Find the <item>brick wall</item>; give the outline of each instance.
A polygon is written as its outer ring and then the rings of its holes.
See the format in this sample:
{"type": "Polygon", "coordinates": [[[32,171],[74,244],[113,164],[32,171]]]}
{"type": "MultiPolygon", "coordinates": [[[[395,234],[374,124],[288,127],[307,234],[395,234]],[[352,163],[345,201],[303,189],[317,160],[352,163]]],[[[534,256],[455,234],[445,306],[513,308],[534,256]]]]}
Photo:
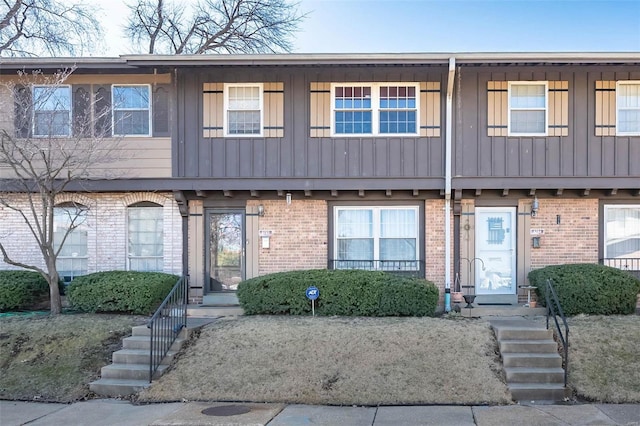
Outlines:
{"type": "MultiPolygon", "coordinates": [[[[111,270],[123,270],[127,268],[127,241],[126,206],[141,201],[150,201],[163,206],[164,262],[164,273],[182,274],[182,237],[181,218],[176,204],[171,194],[145,193],[106,193],[84,195],[67,193],[61,196],[59,202],[74,201],[81,203],[90,209],[87,217],[88,237],[88,272],[111,270]]],[[[27,226],[18,214],[5,207],[0,207],[0,238],[9,253],[15,260],[44,267],[42,256],[27,226]]],[[[27,206],[26,196],[14,194],[12,205],[27,206]]],[[[5,263],[0,260],[0,269],[17,269],[5,263]]]]}
{"type": "MultiPolygon", "coordinates": [[[[445,204],[444,200],[427,200],[425,203],[425,246],[426,268],[426,279],[433,282],[440,290],[440,296],[439,305],[443,306],[444,302],[445,280],[445,225],[444,210],[445,204]]],[[[452,213],[450,217],[451,223],[451,285],[453,285],[453,217],[452,213]]]]}
{"type": "Polygon", "coordinates": [[[270,240],[270,249],[259,248],[259,275],[291,270],[310,269],[325,269],[327,265],[328,212],[326,200],[298,200],[294,199],[289,205],[283,200],[248,201],[247,206],[264,205],[265,215],[259,218],[259,231],[273,231],[270,240]]]}
{"type": "Polygon", "coordinates": [[[573,263],[598,263],[598,199],[551,199],[539,199],[539,211],[536,217],[531,219],[531,229],[544,229],[544,234],[541,235],[541,248],[531,249],[531,269],[535,269],[550,265],[573,263]],[[557,216],[560,216],[560,224],[557,223],[557,216]]]}

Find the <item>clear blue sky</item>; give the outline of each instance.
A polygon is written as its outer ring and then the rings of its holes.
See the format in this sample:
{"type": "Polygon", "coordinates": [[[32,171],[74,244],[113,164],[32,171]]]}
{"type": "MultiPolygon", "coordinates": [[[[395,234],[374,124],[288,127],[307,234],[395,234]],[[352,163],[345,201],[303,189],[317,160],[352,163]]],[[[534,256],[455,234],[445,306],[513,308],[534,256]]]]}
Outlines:
{"type": "MultiPolygon", "coordinates": [[[[571,0],[311,0],[300,0],[300,10],[309,14],[296,38],[294,53],[345,52],[369,53],[410,52],[569,52],[573,51],[592,52],[640,51],[640,0],[601,0],[593,1],[571,0]]],[[[110,18],[102,21],[110,34],[108,55],[130,54],[128,43],[117,40],[123,20],[110,18]]],[[[124,17],[127,11],[122,9],[122,3],[134,0],[92,0],[98,2],[112,16],[124,17]]]]}

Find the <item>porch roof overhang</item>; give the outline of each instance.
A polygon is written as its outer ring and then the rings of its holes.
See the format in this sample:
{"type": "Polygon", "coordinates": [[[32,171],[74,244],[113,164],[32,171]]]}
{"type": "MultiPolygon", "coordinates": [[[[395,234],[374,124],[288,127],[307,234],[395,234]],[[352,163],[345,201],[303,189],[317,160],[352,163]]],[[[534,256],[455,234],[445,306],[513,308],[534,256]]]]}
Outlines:
{"type": "Polygon", "coordinates": [[[225,67],[238,66],[341,66],[345,65],[364,66],[447,66],[451,57],[455,58],[457,66],[492,65],[586,65],[592,64],[627,65],[640,64],[640,52],[523,52],[519,53],[473,52],[442,52],[438,53],[325,53],[245,54],[173,55],[142,54],[138,55],[122,55],[118,57],[66,57],[0,58],[0,74],[25,69],[36,69],[51,70],[75,66],[79,70],[111,72],[118,70],[127,71],[165,67],[169,68],[215,66],[225,67]]]}

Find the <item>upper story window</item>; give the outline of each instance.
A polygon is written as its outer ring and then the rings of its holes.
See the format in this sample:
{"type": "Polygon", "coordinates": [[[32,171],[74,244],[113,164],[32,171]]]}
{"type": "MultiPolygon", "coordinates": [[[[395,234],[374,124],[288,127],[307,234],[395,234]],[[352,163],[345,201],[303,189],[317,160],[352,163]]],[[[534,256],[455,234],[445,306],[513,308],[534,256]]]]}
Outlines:
{"type": "Polygon", "coordinates": [[[123,136],[150,136],[151,122],[151,116],[150,85],[112,85],[113,107],[113,123],[112,127],[114,135],[123,136]]]}
{"type": "Polygon", "coordinates": [[[418,83],[363,83],[352,84],[332,84],[331,96],[332,118],[332,134],[349,136],[370,135],[418,135],[419,97],[416,95],[420,92],[418,83]]]}
{"type": "Polygon", "coordinates": [[[263,85],[254,83],[252,84],[225,84],[225,96],[224,100],[225,104],[225,119],[224,124],[225,132],[225,136],[262,136],[263,106],[263,85]]]}
{"type": "Polygon", "coordinates": [[[618,81],[616,89],[616,105],[617,111],[616,115],[617,119],[616,127],[618,135],[640,135],[640,82],[636,81],[618,81]]]}
{"type": "Polygon", "coordinates": [[[71,90],[70,86],[33,86],[33,135],[39,137],[68,137],[71,133],[71,90]]]}
{"type": "Polygon", "coordinates": [[[547,82],[509,82],[508,91],[508,136],[546,136],[548,124],[548,93],[547,82]]]}

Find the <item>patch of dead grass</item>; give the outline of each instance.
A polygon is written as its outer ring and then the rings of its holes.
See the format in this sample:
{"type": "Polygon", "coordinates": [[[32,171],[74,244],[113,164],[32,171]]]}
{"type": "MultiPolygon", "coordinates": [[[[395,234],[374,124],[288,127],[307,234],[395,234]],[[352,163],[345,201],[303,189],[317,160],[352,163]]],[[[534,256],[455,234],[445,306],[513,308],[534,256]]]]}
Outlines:
{"type": "Polygon", "coordinates": [[[143,323],[144,318],[135,316],[88,314],[73,315],[16,317],[0,319],[0,399],[17,400],[33,400],[53,402],[69,402],[90,397],[88,383],[99,377],[100,368],[110,363],[112,353],[121,347],[121,338],[130,333],[133,325],[143,323]]]}
{"type": "Polygon", "coordinates": [[[570,333],[569,372],[569,383],[579,397],[599,402],[620,403],[640,403],[640,326],[640,316],[635,315],[625,316],[591,316],[581,315],[569,319],[570,333]]]}
{"type": "Polygon", "coordinates": [[[453,320],[434,318],[370,318],[282,317],[255,316],[226,321],[222,320],[203,328],[199,338],[186,348],[170,371],[139,395],[140,402],[187,400],[242,401],[348,405],[417,404],[462,404],[509,403],[511,399],[500,372],[501,368],[492,331],[486,322],[475,320],[453,320]]]}

